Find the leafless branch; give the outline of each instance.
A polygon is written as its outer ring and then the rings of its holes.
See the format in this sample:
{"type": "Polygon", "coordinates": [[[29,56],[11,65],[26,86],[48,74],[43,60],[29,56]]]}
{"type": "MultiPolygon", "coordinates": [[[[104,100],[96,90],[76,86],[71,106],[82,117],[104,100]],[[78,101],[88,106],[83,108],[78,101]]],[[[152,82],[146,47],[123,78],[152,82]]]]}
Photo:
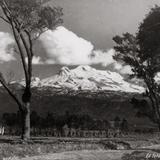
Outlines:
{"type": "Polygon", "coordinates": [[[21,58],[24,71],[25,75],[26,81],[27,82],[29,78],[28,76],[27,67],[25,60],[25,56],[23,52],[23,50],[19,41],[17,38],[18,37],[13,23],[11,20],[11,24],[14,36],[15,39],[20,53],[21,58]]]}
{"type": "Polygon", "coordinates": [[[9,24],[9,21],[2,16],[0,16],[0,19],[4,20],[5,22],[9,24]]]}
{"type": "Polygon", "coordinates": [[[13,21],[10,11],[6,3],[5,2],[4,0],[3,3],[4,6],[2,6],[2,11],[3,9],[4,14],[9,22],[9,23],[11,26],[15,40],[17,44],[19,51],[23,67],[25,75],[26,81],[26,86],[29,79],[27,65],[26,65],[24,52],[21,46],[21,44],[19,40],[20,36],[18,32],[17,34],[16,25],[18,25],[14,22],[16,21],[13,21]]]}
{"type": "Polygon", "coordinates": [[[11,90],[7,84],[1,72],[0,75],[0,82],[9,94],[16,102],[22,111],[22,107],[21,109],[22,105],[16,94],[17,93],[13,93],[15,92],[11,90]]]}

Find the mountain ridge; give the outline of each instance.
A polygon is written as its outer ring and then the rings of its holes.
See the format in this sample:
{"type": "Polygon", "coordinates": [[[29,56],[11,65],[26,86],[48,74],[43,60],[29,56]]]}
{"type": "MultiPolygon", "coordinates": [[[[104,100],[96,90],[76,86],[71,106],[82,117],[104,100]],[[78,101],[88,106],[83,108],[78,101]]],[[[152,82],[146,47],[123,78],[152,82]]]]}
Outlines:
{"type": "Polygon", "coordinates": [[[86,90],[97,91],[102,90],[107,91],[105,90],[114,91],[131,92],[140,93],[144,92],[144,88],[141,86],[136,85],[130,82],[125,81],[124,79],[119,73],[113,72],[106,70],[98,70],[89,66],[85,65],[82,65],[70,70],[68,67],[62,67],[60,71],[55,75],[41,80],[38,78],[34,78],[34,80],[32,83],[33,87],[52,87],[61,89],[80,90],[86,90]]]}

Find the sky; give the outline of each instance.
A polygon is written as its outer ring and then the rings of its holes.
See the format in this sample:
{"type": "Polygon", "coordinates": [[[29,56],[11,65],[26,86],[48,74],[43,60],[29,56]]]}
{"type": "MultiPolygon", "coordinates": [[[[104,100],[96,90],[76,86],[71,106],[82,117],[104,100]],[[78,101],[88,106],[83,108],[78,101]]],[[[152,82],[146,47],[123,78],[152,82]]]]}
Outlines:
{"type": "MultiPolygon", "coordinates": [[[[64,21],[63,26],[58,27],[55,31],[48,31],[41,36],[35,47],[35,56],[33,61],[34,65],[34,75],[36,76],[45,77],[50,76],[56,73],[60,68],[60,67],[65,65],[73,67],[77,65],[91,65],[97,68],[104,69],[118,70],[121,72],[126,72],[130,69],[126,68],[123,68],[114,61],[112,57],[114,53],[113,47],[114,43],[112,39],[116,34],[120,35],[125,32],[136,33],[139,25],[142,21],[147,13],[148,13],[150,8],[156,4],[160,4],[160,0],[52,0],[51,5],[62,6],[64,14],[63,19],[64,21]]],[[[16,77],[22,77],[22,72],[19,61],[17,55],[14,55],[12,49],[8,49],[7,46],[13,43],[13,39],[9,28],[6,24],[0,21],[0,71],[6,74],[11,71],[16,71],[16,77]]]]}

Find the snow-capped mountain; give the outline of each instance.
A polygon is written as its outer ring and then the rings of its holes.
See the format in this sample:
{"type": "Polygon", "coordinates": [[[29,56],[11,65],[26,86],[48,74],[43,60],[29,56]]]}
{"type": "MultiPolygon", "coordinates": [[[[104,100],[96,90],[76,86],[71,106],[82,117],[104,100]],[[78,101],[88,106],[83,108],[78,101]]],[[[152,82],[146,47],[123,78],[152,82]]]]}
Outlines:
{"type": "MultiPolygon", "coordinates": [[[[41,86],[41,81],[39,77],[32,77],[32,82],[31,86],[33,87],[37,87],[41,86]]],[[[21,86],[24,86],[25,84],[24,78],[22,81],[18,82],[21,86]]]]}
{"type": "Polygon", "coordinates": [[[46,78],[40,81],[38,81],[38,86],[41,87],[45,87],[45,86],[57,88],[67,88],[73,90],[90,90],[94,91],[99,90],[104,90],[130,92],[135,92],[142,93],[144,90],[144,88],[140,86],[136,85],[135,85],[124,80],[122,76],[119,74],[115,72],[100,70],[95,69],[89,66],[78,66],[78,67],[74,69],[70,69],[67,67],[63,67],[58,74],[48,78],[46,78]]]}
{"type": "MultiPolygon", "coordinates": [[[[70,69],[67,67],[62,67],[60,71],[55,75],[41,80],[37,77],[33,77],[32,80],[32,87],[45,88],[49,87],[59,89],[66,89],[75,91],[77,90],[82,91],[80,90],[98,91],[102,90],[107,91],[118,91],[125,92],[140,93],[144,92],[144,88],[141,86],[125,81],[123,77],[118,73],[105,70],[98,70],[89,66],[85,65],[87,66],[78,66],[78,67],[74,69],[70,69]]],[[[20,88],[25,85],[25,81],[23,80],[18,82],[16,81],[12,82],[11,84],[16,87],[20,88]]]]}

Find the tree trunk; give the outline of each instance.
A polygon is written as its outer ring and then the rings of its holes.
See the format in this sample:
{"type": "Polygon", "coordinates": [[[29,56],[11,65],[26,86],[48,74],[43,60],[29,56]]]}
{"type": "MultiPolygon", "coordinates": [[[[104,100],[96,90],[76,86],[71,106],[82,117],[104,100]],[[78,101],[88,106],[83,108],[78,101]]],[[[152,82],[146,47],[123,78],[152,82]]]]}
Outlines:
{"type": "Polygon", "coordinates": [[[26,141],[30,139],[30,102],[29,102],[25,104],[25,109],[26,110],[22,111],[22,139],[26,141]]]}
{"type": "Polygon", "coordinates": [[[156,125],[158,125],[158,129],[160,133],[160,122],[156,125]]]}

